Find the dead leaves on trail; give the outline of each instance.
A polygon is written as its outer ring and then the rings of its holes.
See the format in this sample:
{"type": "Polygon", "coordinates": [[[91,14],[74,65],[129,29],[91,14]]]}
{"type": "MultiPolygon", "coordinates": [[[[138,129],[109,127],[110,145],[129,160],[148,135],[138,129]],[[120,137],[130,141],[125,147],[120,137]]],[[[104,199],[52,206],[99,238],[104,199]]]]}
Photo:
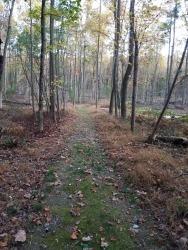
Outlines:
{"type": "MultiPolygon", "coordinates": [[[[13,110],[8,114],[6,110],[0,112],[0,119],[6,116],[8,118],[7,122],[10,126],[14,120],[14,129],[10,127],[5,132],[21,138],[24,144],[20,144],[15,148],[0,148],[0,248],[5,247],[14,241],[19,242],[24,242],[26,239],[25,231],[28,223],[32,223],[38,225],[48,223],[51,221],[51,213],[48,208],[46,208],[42,202],[44,195],[42,191],[43,181],[47,171],[49,161],[58,155],[63,148],[65,140],[73,131],[73,124],[76,120],[76,116],[71,114],[65,113],[62,117],[62,121],[57,125],[49,126],[49,121],[45,121],[45,125],[46,131],[42,134],[35,133],[33,126],[33,119],[30,114],[30,111],[27,111],[28,115],[21,110],[13,112],[13,110]]],[[[57,177],[50,185],[56,186],[61,184],[57,177]]]]}

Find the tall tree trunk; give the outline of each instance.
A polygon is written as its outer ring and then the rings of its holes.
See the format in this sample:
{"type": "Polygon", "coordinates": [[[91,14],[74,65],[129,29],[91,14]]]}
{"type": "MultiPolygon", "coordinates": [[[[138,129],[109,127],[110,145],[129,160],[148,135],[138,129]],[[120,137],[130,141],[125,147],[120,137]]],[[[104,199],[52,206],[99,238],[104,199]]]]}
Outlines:
{"type": "MultiPolygon", "coordinates": [[[[183,107],[185,103],[186,105],[186,97],[188,97],[187,94],[188,86],[188,82],[186,77],[185,81],[183,81],[182,92],[182,105],[183,107]]],[[[188,49],[186,55],[185,70],[185,76],[188,75],[188,49]]]]}
{"type": "Polygon", "coordinates": [[[77,78],[77,57],[76,53],[77,49],[77,43],[76,45],[77,41],[77,30],[76,32],[76,36],[75,45],[75,49],[74,64],[74,76],[73,91],[73,106],[75,106],[76,92],[77,78]]]}
{"type": "Polygon", "coordinates": [[[172,25],[172,18],[171,16],[170,25],[169,36],[168,47],[168,51],[167,64],[166,79],[166,86],[165,99],[167,98],[169,90],[168,85],[169,74],[170,60],[171,43],[172,25]]]}
{"type": "Polygon", "coordinates": [[[39,85],[39,109],[38,114],[39,112],[39,131],[42,132],[43,132],[44,128],[43,121],[43,104],[44,80],[44,65],[45,61],[46,43],[46,25],[45,10],[46,0],[42,0],[41,13],[41,45],[40,62],[40,68],[39,85]]]}
{"type": "Polygon", "coordinates": [[[135,33],[135,45],[134,60],[134,64],[133,81],[133,85],[132,98],[132,102],[131,119],[131,128],[132,132],[134,132],[135,124],[135,116],[136,104],[137,88],[138,69],[138,64],[139,52],[139,48],[138,43],[137,36],[135,33]]]}
{"type": "Polygon", "coordinates": [[[176,72],[176,75],[175,76],[172,84],[167,98],[163,108],[161,112],[152,132],[148,139],[149,142],[152,142],[154,138],[158,128],[161,120],[165,112],[168,105],[173,91],[176,83],[183,64],[187,48],[188,48],[188,40],[187,38],[185,46],[181,59],[179,66],[176,72]]]}
{"type": "Polygon", "coordinates": [[[5,42],[3,53],[3,56],[0,55],[0,109],[2,109],[3,91],[3,73],[5,68],[6,58],[6,54],[9,41],[11,32],[11,22],[13,10],[14,8],[15,0],[12,0],[11,5],[8,21],[8,25],[6,37],[5,42]]]}
{"type": "Polygon", "coordinates": [[[132,71],[133,66],[134,54],[133,56],[134,50],[134,14],[135,0],[131,0],[130,5],[129,15],[130,21],[129,40],[129,58],[128,63],[124,77],[122,82],[121,91],[121,116],[124,120],[126,118],[127,112],[127,92],[129,79],[132,71]]]}
{"type": "MultiPolygon", "coordinates": [[[[57,53],[55,57],[55,68],[56,76],[57,78],[55,79],[59,80],[60,72],[60,65],[59,60],[60,62],[59,54],[59,50],[58,48],[57,53]]],[[[59,94],[59,87],[57,84],[56,89],[56,95],[57,111],[57,119],[60,120],[60,109],[59,94]]],[[[58,41],[59,43],[59,38],[58,41]]]]}
{"type": "Polygon", "coordinates": [[[85,65],[86,57],[86,45],[84,40],[84,47],[83,56],[83,60],[82,75],[82,86],[83,100],[85,103],[85,67],[86,63],[85,65]]]}
{"type": "Polygon", "coordinates": [[[116,0],[114,2],[114,9],[115,7],[114,13],[115,29],[114,48],[114,55],[113,66],[112,79],[113,85],[112,89],[110,105],[109,112],[111,115],[113,111],[113,101],[114,99],[115,109],[115,115],[117,118],[118,114],[117,96],[118,94],[118,68],[119,50],[120,31],[120,14],[121,4],[121,0],[116,1],[116,0]]]}
{"type": "Polygon", "coordinates": [[[102,0],[98,0],[100,1],[99,12],[99,23],[97,41],[97,50],[96,65],[96,101],[95,99],[96,108],[98,107],[98,103],[99,91],[100,78],[99,73],[99,58],[100,42],[100,38],[101,24],[100,15],[101,17],[102,4],[102,0]]]}
{"type": "MultiPolygon", "coordinates": [[[[34,92],[34,88],[33,73],[33,23],[32,16],[30,16],[30,78],[31,90],[32,106],[33,114],[36,119],[35,114],[35,107],[34,92]]],[[[32,4],[31,0],[30,1],[30,13],[32,10],[32,4]]]]}
{"type": "Polygon", "coordinates": [[[171,83],[172,72],[174,60],[174,52],[175,44],[176,28],[176,17],[174,17],[173,33],[172,47],[171,51],[170,62],[169,68],[168,81],[167,86],[168,90],[168,94],[169,93],[171,86],[170,87],[171,83]]]}
{"type": "Polygon", "coordinates": [[[54,89],[55,82],[55,78],[54,61],[54,18],[53,14],[54,6],[54,0],[51,0],[50,5],[50,46],[49,69],[50,88],[50,109],[51,117],[54,121],[54,122],[56,121],[55,110],[55,87],[54,89]]]}
{"type": "Polygon", "coordinates": [[[155,66],[153,75],[151,79],[151,85],[150,100],[150,105],[153,105],[154,99],[154,95],[155,97],[154,93],[154,89],[156,78],[158,67],[159,60],[158,57],[158,48],[157,46],[156,53],[155,62],[155,66]]]}

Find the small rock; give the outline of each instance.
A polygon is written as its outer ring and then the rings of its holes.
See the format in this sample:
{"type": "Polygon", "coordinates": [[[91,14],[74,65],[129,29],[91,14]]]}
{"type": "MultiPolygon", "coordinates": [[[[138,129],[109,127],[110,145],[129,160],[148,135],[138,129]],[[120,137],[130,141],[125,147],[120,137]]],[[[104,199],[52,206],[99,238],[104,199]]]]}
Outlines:
{"type": "Polygon", "coordinates": [[[25,242],[26,240],[26,234],[25,230],[21,229],[20,231],[19,229],[15,236],[15,242],[25,242]]]}
{"type": "Polygon", "coordinates": [[[134,229],[138,229],[139,227],[139,225],[135,224],[134,224],[132,228],[134,229]]]}
{"type": "Polygon", "coordinates": [[[134,235],[138,233],[140,231],[137,229],[130,228],[130,233],[131,231],[134,235]]]}
{"type": "Polygon", "coordinates": [[[107,248],[109,245],[109,243],[105,241],[105,238],[101,238],[101,247],[103,248],[107,248]]]}
{"type": "Polygon", "coordinates": [[[31,198],[31,194],[30,193],[26,193],[24,196],[24,198],[29,199],[31,198]]]}
{"type": "Polygon", "coordinates": [[[183,221],[184,225],[188,227],[188,220],[187,219],[183,219],[183,221]]]}
{"type": "Polygon", "coordinates": [[[92,240],[92,237],[90,236],[85,236],[87,237],[83,237],[82,240],[84,242],[88,242],[92,240]]]}
{"type": "Polygon", "coordinates": [[[92,175],[92,170],[90,169],[88,169],[83,172],[87,173],[85,174],[92,175]]]}
{"type": "Polygon", "coordinates": [[[78,191],[76,194],[79,198],[83,198],[84,197],[82,191],[78,191]]]}
{"type": "Polygon", "coordinates": [[[178,244],[182,250],[185,249],[186,250],[188,246],[188,238],[184,237],[181,237],[178,242],[178,244]]]}
{"type": "Polygon", "coordinates": [[[45,232],[48,233],[49,231],[49,225],[50,227],[49,223],[45,223],[44,228],[45,226],[45,232]]]}

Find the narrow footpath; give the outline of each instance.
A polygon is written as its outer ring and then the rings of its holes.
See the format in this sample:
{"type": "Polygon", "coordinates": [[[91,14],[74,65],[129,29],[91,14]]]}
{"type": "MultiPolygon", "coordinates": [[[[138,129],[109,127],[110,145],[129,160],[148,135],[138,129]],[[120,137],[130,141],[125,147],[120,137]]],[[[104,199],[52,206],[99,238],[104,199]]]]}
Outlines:
{"type": "MultiPolygon", "coordinates": [[[[85,107],[78,108],[78,119],[75,132],[68,140],[59,158],[53,161],[49,166],[49,170],[46,177],[45,189],[48,193],[46,197],[45,206],[49,208],[49,223],[30,230],[30,237],[27,241],[27,244],[19,249],[36,250],[42,249],[55,250],[75,250],[79,249],[90,250],[94,249],[125,250],[148,249],[152,250],[157,249],[167,249],[155,247],[155,240],[150,236],[151,232],[147,232],[146,228],[147,222],[143,226],[138,223],[141,216],[141,211],[136,207],[134,195],[129,193],[129,187],[124,187],[124,192],[120,192],[118,187],[122,177],[115,174],[112,164],[108,160],[97,136],[91,116],[85,107]],[[56,182],[55,187],[51,190],[50,182],[56,182]]],[[[150,220],[148,214],[148,221],[150,220]]]]}

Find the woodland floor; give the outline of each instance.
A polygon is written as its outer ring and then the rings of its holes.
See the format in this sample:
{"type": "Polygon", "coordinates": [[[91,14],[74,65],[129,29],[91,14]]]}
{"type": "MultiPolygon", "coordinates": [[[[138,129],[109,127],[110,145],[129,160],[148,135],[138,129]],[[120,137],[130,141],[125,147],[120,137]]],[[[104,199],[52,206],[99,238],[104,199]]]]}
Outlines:
{"type": "MultiPolygon", "coordinates": [[[[86,106],[80,106],[73,115],[66,114],[60,127],[56,130],[47,130],[45,136],[35,135],[34,138],[28,136],[29,145],[25,153],[20,156],[24,146],[15,150],[12,160],[7,161],[8,166],[13,165],[17,170],[20,166],[15,166],[15,155],[18,163],[26,164],[27,180],[18,174],[21,185],[15,184],[8,195],[14,197],[10,203],[10,198],[4,197],[1,213],[4,217],[1,222],[1,234],[6,233],[4,237],[0,238],[0,246],[4,244],[4,249],[16,249],[32,250],[45,249],[53,250],[64,249],[111,249],[115,250],[136,249],[152,250],[156,249],[184,249],[171,244],[165,225],[164,206],[160,204],[160,213],[156,214],[151,206],[145,206],[145,200],[151,200],[149,189],[153,190],[157,184],[157,192],[163,192],[162,187],[168,176],[149,176],[139,168],[133,170],[131,176],[130,171],[132,164],[137,167],[137,161],[142,161],[128,148],[133,146],[132,150],[139,152],[143,145],[133,145],[129,133],[125,134],[126,128],[119,122],[107,117],[102,113],[97,114],[86,106]],[[14,243],[10,236],[15,234],[18,230],[24,228],[27,234],[27,239],[24,245],[14,243]],[[120,138],[123,137],[122,130],[126,137],[126,152],[120,138]],[[126,163],[127,168],[122,170],[122,162],[126,163]],[[31,166],[35,169],[31,172],[27,172],[31,166]],[[146,185],[146,190],[139,183],[146,185]],[[135,156],[135,163],[131,162],[135,156]],[[123,150],[127,155],[122,155],[123,150]],[[123,157],[129,160],[124,161],[123,157]],[[13,194],[17,190],[17,195],[13,194]]],[[[161,151],[154,154],[149,153],[151,166],[156,161],[160,161],[159,157],[161,151]]],[[[177,222],[182,226],[179,238],[185,234],[184,224],[177,222]]],[[[182,220],[186,223],[186,214],[180,214],[182,220]]],[[[3,192],[7,190],[6,183],[1,188],[3,192]]],[[[11,151],[4,158],[13,155],[11,151]]],[[[153,208],[158,202],[153,201],[153,208]]],[[[168,158],[168,165],[172,164],[168,158]]],[[[137,155],[143,155],[142,151],[137,155]]],[[[148,159],[144,159],[143,165],[148,159]]],[[[6,177],[2,172],[2,178],[6,177]]]]}
{"type": "Polygon", "coordinates": [[[64,249],[116,249],[120,250],[129,249],[157,249],[164,249],[156,236],[153,227],[152,216],[147,213],[147,222],[144,218],[144,214],[141,209],[136,206],[135,202],[136,196],[132,193],[125,194],[126,190],[129,190],[129,186],[124,183],[120,175],[116,175],[113,168],[113,164],[109,162],[103,148],[101,147],[99,138],[94,127],[94,123],[91,116],[86,108],[83,107],[78,109],[78,119],[76,125],[76,130],[68,140],[65,147],[62,151],[59,159],[55,159],[49,166],[49,174],[47,180],[54,182],[55,177],[59,184],[48,196],[45,202],[51,213],[52,217],[49,223],[47,223],[35,230],[24,249],[41,249],[41,248],[53,250],[64,249]]]}

